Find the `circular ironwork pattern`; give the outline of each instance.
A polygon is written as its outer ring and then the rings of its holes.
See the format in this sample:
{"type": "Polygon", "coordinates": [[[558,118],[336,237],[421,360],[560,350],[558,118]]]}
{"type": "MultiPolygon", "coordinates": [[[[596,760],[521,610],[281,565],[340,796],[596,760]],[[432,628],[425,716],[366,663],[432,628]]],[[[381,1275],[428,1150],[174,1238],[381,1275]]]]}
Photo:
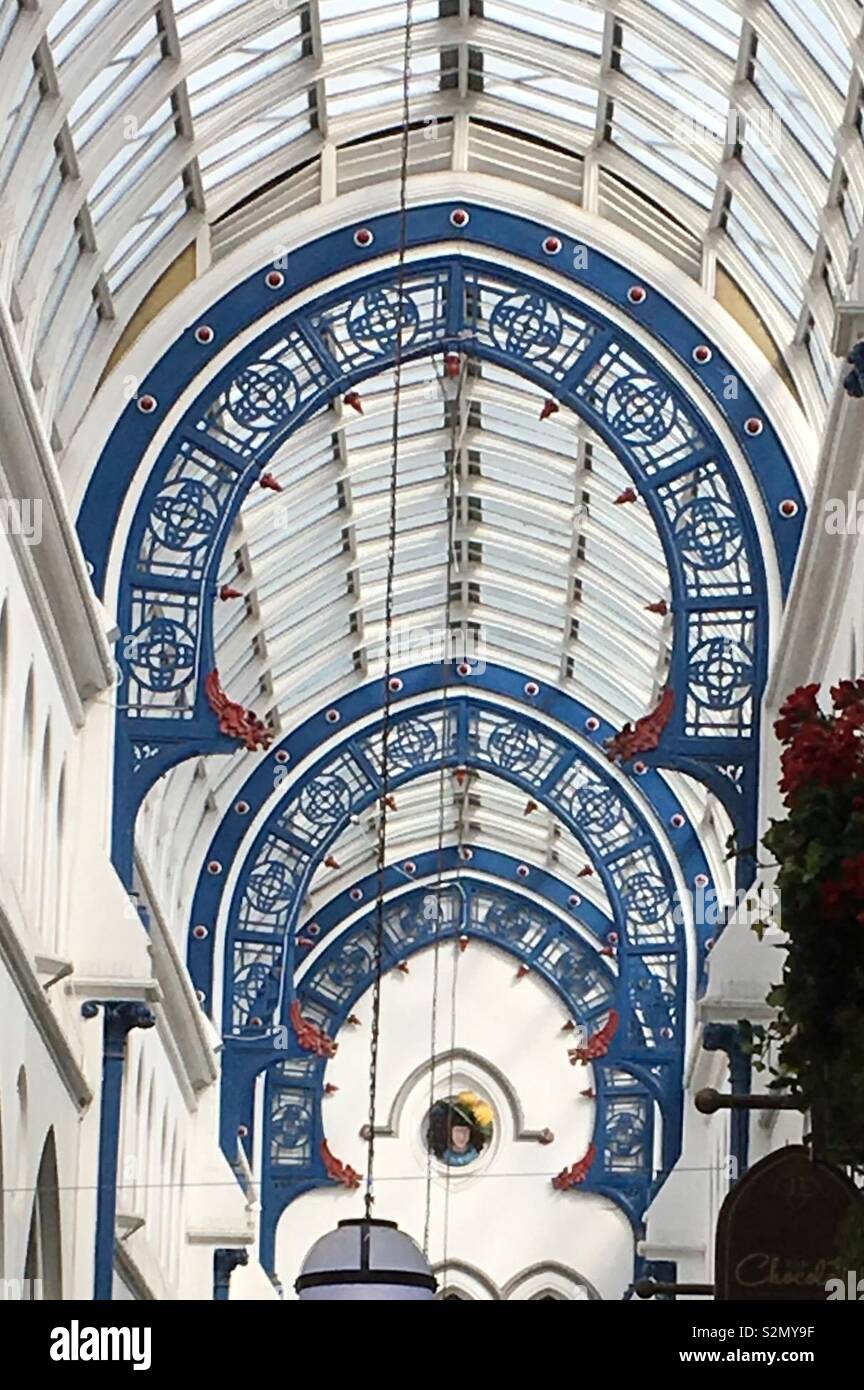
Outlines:
{"type": "Polygon", "coordinates": [[[515,906],[505,901],[492,903],[488,908],[482,926],[488,931],[514,945],[520,945],[536,926],[536,920],[529,910],[515,906]]]}
{"type": "Polygon", "coordinates": [[[366,291],[350,307],[347,317],[348,334],[356,347],[376,355],[383,355],[394,351],[399,342],[403,350],[411,344],[417,333],[419,325],[419,312],[417,306],[409,296],[390,286],[380,286],[366,291]]]}
{"type": "Polygon", "coordinates": [[[587,785],[575,790],[571,803],[571,812],[582,828],[598,834],[610,834],[623,819],[623,809],[620,802],[609,789],[599,785],[587,785]]]}
{"type": "Polygon", "coordinates": [[[739,707],[750,694],[754,678],[753,655],[741,644],[725,637],[713,637],[699,644],[691,654],[689,665],[689,681],[691,689],[704,706],[716,710],[729,710],[739,707]]]}
{"type": "Polygon", "coordinates": [[[259,1017],[262,1012],[269,1012],[268,997],[272,994],[276,983],[273,978],[272,967],[265,962],[255,961],[239,969],[234,978],[233,997],[235,1008],[242,1019],[247,1020],[256,1012],[254,1016],[259,1017]]]}
{"type": "Polygon", "coordinates": [[[501,351],[529,361],[540,359],[550,354],[560,345],[563,332],[563,319],[557,307],[542,295],[529,292],[518,292],[501,299],[495,307],[490,318],[490,332],[494,342],[501,351]]]}
{"type": "Polygon", "coordinates": [[[650,377],[642,374],[635,374],[619,379],[610,390],[605,400],[604,411],[608,423],[619,437],[628,444],[657,444],[669,434],[676,422],[677,410],[672,394],[667,388],[650,377]]]}
{"type": "Polygon", "coordinates": [[[274,1144],[284,1150],[294,1150],[302,1147],[308,1140],[311,1124],[311,1110],[295,1101],[288,1101],[275,1109],[271,1121],[271,1133],[274,1144]]]}
{"type": "Polygon", "coordinates": [[[130,662],[140,685],[158,694],[182,688],[191,679],[195,665],[195,640],[186,626],[169,617],[157,617],[142,625],[133,635],[129,643],[130,662]]]}
{"type": "Polygon", "coordinates": [[[266,914],[271,914],[281,912],[290,905],[294,889],[294,879],[289,866],[278,860],[270,860],[256,866],[249,877],[246,892],[247,899],[256,910],[266,914]]]}
{"type": "Polygon", "coordinates": [[[511,722],[507,722],[498,725],[489,737],[487,748],[490,760],[497,766],[513,772],[526,771],[534,765],[540,753],[540,743],[535,733],[524,725],[511,722]]]}
{"type": "Polygon", "coordinates": [[[434,758],[438,750],[438,739],[435,731],[430,725],[414,720],[406,720],[391,728],[388,739],[388,757],[391,762],[406,767],[420,766],[434,758]]]}
{"type": "Polygon", "coordinates": [[[335,989],[342,994],[350,992],[372,973],[372,959],[369,951],[361,942],[348,942],[344,947],[332,960],[326,970],[326,979],[331,989],[335,989]]]}
{"type": "Polygon", "coordinates": [[[351,791],[344,779],[337,775],[331,774],[316,777],[304,787],[300,797],[300,809],[307,819],[316,824],[323,825],[333,825],[343,818],[351,809],[351,791]]]}
{"type": "Polygon", "coordinates": [[[269,431],[287,423],[296,405],[298,393],[297,383],[292,371],[279,361],[263,361],[251,364],[235,379],[228,390],[227,407],[230,414],[239,425],[250,430],[269,431]]]}
{"type": "Polygon", "coordinates": [[[613,992],[610,984],[593,966],[583,953],[570,948],[552,965],[552,973],[564,989],[573,997],[580,996],[584,1004],[590,1003],[592,1008],[611,1002],[613,992]]]}
{"type": "Polygon", "coordinates": [[[666,914],[670,905],[668,891],[661,877],[646,871],[635,874],[627,880],[622,896],[628,915],[644,925],[656,922],[666,914]]]}
{"type": "Polygon", "coordinates": [[[730,505],[713,498],[704,497],[695,499],[682,507],[675,521],[675,534],[680,544],[682,557],[694,566],[711,570],[725,568],[735,560],[743,546],[743,535],[738,518],[730,505]]]}
{"type": "Polygon", "coordinates": [[[219,513],[217,502],[202,482],[196,478],[168,483],[158,495],[151,510],[150,525],[157,540],[170,549],[187,552],[197,550],[211,539],[218,525],[219,513]]]}
{"type": "Polygon", "coordinates": [[[642,1154],[646,1125],[645,1113],[641,1108],[637,1111],[620,1111],[608,1115],[606,1123],[606,1142],[613,1155],[620,1159],[634,1159],[642,1154]]]}

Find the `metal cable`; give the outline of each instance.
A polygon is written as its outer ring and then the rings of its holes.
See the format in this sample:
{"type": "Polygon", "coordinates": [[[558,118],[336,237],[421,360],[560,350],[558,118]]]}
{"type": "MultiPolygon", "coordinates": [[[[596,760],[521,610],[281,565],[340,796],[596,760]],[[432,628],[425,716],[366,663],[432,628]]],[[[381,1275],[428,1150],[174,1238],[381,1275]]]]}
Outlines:
{"type": "Polygon", "coordinates": [[[402,85],[403,120],[400,176],[398,260],[394,376],[394,396],[389,497],[387,569],[385,596],[385,666],[384,675],[381,765],[381,797],[378,827],[376,923],[374,945],[374,974],[369,1083],[368,1154],[365,1194],[365,1213],[367,1220],[371,1218],[374,1193],[375,1130],[379,1050],[383,945],[384,901],[389,785],[389,742],[392,695],[391,687],[393,606],[396,548],[399,434],[402,375],[402,310],[407,242],[407,178],[408,174],[412,20],[413,0],[407,0],[404,37],[402,85]]]}
{"type": "MultiPolygon", "coordinates": [[[[438,819],[436,874],[436,908],[434,934],[432,1001],[430,1027],[429,1112],[435,1102],[435,1060],[437,1053],[437,1033],[440,962],[440,939],[443,922],[442,899],[444,864],[445,810],[447,771],[445,753],[447,733],[448,675],[452,606],[452,585],[456,543],[457,465],[462,394],[464,376],[460,374],[456,398],[452,403],[449,463],[446,486],[447,559],[445,578],[444,628],[442,649],[441,766],[439,770],[438,819]]],[[[428,1257],[431,1218],[432,1152],[427,1142],[426,1149],[426,1183],[423,1250],[428,1257]]]]}

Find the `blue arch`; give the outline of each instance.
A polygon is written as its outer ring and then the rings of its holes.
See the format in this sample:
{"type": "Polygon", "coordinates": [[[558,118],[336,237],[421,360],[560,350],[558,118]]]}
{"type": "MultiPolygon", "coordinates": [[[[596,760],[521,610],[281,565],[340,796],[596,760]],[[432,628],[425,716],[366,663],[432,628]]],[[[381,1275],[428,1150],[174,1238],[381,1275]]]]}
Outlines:
{"type": "MultiPolygon", "coordinates": [[[[723,800],[744,843],[753,839],[760,703],[767,661],[769,594],[759,531],[735,463],[683,384],[687,378],[707,393],[733,436],[762,500],[782,591],[788,590],[804,520],[803,496],[775,431],[728,360],[670,300],[652,290],[630,298],[634,274],[602,254],[559,235],[550,255],[549,229],[513,214],[466,204],[470,222],[460,231],[452,226],[453,203],[410,210],[408,244],[427,253],[407,266],[402,299],[395,298],[395,272],[369,263],[396,250],[400,218],[394,213],[372,221],[372,251],[357,247],[352,226],[326,235],[293,253],[276,289],[257,271],[206,311],[212,341],[199,342],[193,323],[168,350],[120,418],[96,467],[78,519],[82,544],[103,595],[114,535],[124,546],[117,607],[124,643],[119,662],[123,677],[115,762],[114,862],[130,884],[134,819],[146,791],[167,769],[191,755],[233,751],[205,697],[203,677],[214,667],[213,613],[221,551],[240,504],[276,451],[315,411],[391,365],[401,336],[403,360],[454,350],[514,370],[586,419],[622,460],[649,508],[665,549],[672,592],[674,643],[669,680],[677,699],[658,748],[644,757],[640,786],[662,820],[688,883],[710,875],[694,829],[657,769],[675,768],[702,779],[723,800]],[[224,347],[299,293],[348,267],[352,282],[282,314],[213,376],[169,434],[146,479],[127,537],[117,531],[125,497],[166,414],[224,347]],[[627,317],[673,355],[680,369],[673,378],[644,343],[619,326],[627,317]],[[585,300],[586,292],[614,306],[610,316],[585,300]]],[[[654,956],[673,962],[675,1009],[668,1052],[680,1068],[685,949],[681,935],[639,942],[609,859],[553,796],[554,786],[511,767],[498,770],[561,816],[594,857],[615,909],[615,928],[623,937],[619,986],[628,997],[628,1030],[639,1013],[630,994],[654,956]]],[[[616,732],[578,702],[526,674],[493,667],[469,676],[474,690],[521,705],[510,718],[539,733],[544,714],[596,744],[616,732]]],[[[227,1038],[224,1128],[250,1101],[249,1078],[273,1064],[272,1037],[237,1030],[227,1038]]],[[[334,734],[323,709],[257,763],[240,796],[254,812],[273,792],[274,756],[307,757],[334,734]]],[[[221,868],[198,883],[192,922],[216,923],[221,883],[242,842],[244,815],[235,810],[220,825],[208,858],[221,868]]],[[[381,710],[383,691],[373,682],[340,699],[331,712],[344,728],[381,710]]],[[[405,673],[397,704],[463,679],[437,668],[405,673]]],[[[200,989],[212,993],[211,938],[189,940],[189,963],[200,989]]],[[[293,917],[269,933],[271,943],[284,933],[283,1003],[292,997],[293,917]]],[[[659,850],[637,807],[634,822],[643,833],[622,848],[622,854],[659,850]]],[[[659,876],[667,894],[673,882],[665,854],[658,853],[659,876]]],[[[476,760],[457,739],[458,761],[476,760]]],[[[242,929],[233,913],[231,948],[242,929]]],[[[633,809],[617,783],[613,795],[633,809]]],[[[268,944],[246,935],[255,950],[268,944]]],[[[375,796],[374,774],[364,795],[375,796]]],[[[254,864],[242,871],[247,888],[254,864]]]]}
{"type": "MultiPolygon", "coordinates": [[[[384,968],[391,969],[439,942],[452,942],[458,935],[480,940],[529,965],[560,998],[567,1014],[592,1034],[622,1004],[620,979],[560,916],[527,899],[511,887],[476,879],[470,870],[446,890],[457,900],[456,909],[437,933],[423,909],[429,888],[415,887],[386,902],[384,920],[384,968]],[[569,965],[565,974],[555,969],[560,951],[569,965]]],[[[596,1160],[580,1189],[609,1196],[623,1209],[639,1233],[643,1212],[680,1150],[680,1055],[669,1045],[638,1046],[623,1029],[614,1039],[606,1056],[593,1063],[596,1160]],[[661,1174],[654,1178],[655,1102],[663,1118],[661,1174]]],[[[268,1064],[264,1106],[261,1255],[265,1267],[273,1267],[276,1227],[285,1207],[306,1191],[330,1183],[319,1151],[325,1132],[322,1104],[325,1063],[290,1045],[268,1064]]],[[[323,948],[299,985],[297,996],[305,1018],[327,1022],[334,1038],[372,980],[371,960],[363,945],[374,931],[374,906],[323,948]],[[360,968],[345,966],[353,959],[360,968]]],[[[669,1001],[646,1000],[643,1020],[656,1011],[670,1017],[669,1001]]],[[[248,1133],[243,1144],[251,1144],[252,1106],[242,1112],[248,1133]]],[[[574,1071],[574,1090],[581,1074],[574,1071]]],[[[652,1020],[659,1039],[658,1018],[652,1020]]]]}
{"type": "MultiPolygon", "coordinates": [[[[272,796],[276,777],[283,783],[293,768],[307,761],[337,730],[350,742],[350,730],[360,728],[381,711],[381,683],[372,681],[355,688],[326,711],[316,711],[257,762],[219,824],[206,852],[206,863],[222,866],[215,876],[202,867],[193,901],[190,925],[205,927],[206,937],[189,939],[187,957],[194,983],[210,1004],[213,985],[213,928],[217,922],[227,869],[233,863],[246,836],[248,822],[272,796]]],[[[424,706],[431,710],[462,697],[499,697],[517,705],[512,717],[536,721],[552,721],[573,732],[601,758],[604,741],[615,732],[610,724],[597,718],[579,701],[552,686],[538,686],[535,694],[525,693],[531,684],[523,674],[490,664],[467,678],[445,671],[447,682],[442,688],[440,666],[417,667],[401,673],[402,689],[391,697],[393,711],[421,697],[435,695],[440,703],[424,706]]],[[[628,774],[663,825],[686,883],[704,876],[710,888],[710,871],[694,825],[682,804],[657,769],[677,763],[666,751],[665,738],[659,750],[642,755],[639,771],[628,774]]],[[[718,774],[712,781],[740,835],[753,831],[749,816],[755,808],[755,769],[750,761],[734,765],[739,775],[735,782],[718,774]]],[[[182,754],[176,745],[152,761],[160,773],[182,754]]],[[[537,786],[525,781],[525,790],[533,794],[537,786]]],[[[684,768],[697,775],[697,768],[684,768]]]]}
{"type": "MultiPolygon", "coordinates": [[[[523,711],[475,698],[454,696],[390,714],[390,788],[446,766],[473,766],[512,782],[553,812],[585,848],[607,892],[622,940],[622,956],[648,954],[669,964],[682,1017],[687,956],[683,931],[674,909],[676,884],[666,855],[633,797],[588,750],[523,711]]],[[[233,894],[227,931],[225,979],[234,983],[223,991],[223,1034],[244,1041],[266,1033],[290,1004],[298,910],[314,874],[352,818],[381,795],[375,745],[382,725],[379,720],[347,735],[291,784],[288,794],[272,809],[246,855],[233,894]],[[324,814],[310,801],[326,791],[324,814]]],[[[234,860],[243,833],[236,814],[217,833],[193,903],[193,923],[208,928],[206,937],[190,933],[187,958],[194,983],[209,1004],[213,983],[214,927],[218,920],[226,865],[234,860]]],[[[670,837],[685,883],[710,887],[710,870],[691,825],[669,826],[670,837]]],[[[254,781],[271,795],[273,768],[262,763],[246,786],[241,804],[251,812],[254,781]]],[[[662,779],[656,777],[661,807],[677,804],[662,779]]],[[[709,930],[702,929],[697,969],[701,969],[709,930]]]]}
{"type": "Polygon", "coordinates": [[[243,498],[277,447],[330,399],[391,365],[400,331],[406,358],[452,349],[500,363],[534,381],[589,421],[632,473],[653,515],[669,561],[675,631],[670,681],[678,697],[663,747],[734,803],[757,742],[759,701],[766,670],[768,609],[765,571],[754,521],[737,470],[701,411],[643,345],[577,296],[588,288],[649,329],[715,402],[733,432],[765,504],[783,588],[789,583],[803,523],[803,497],[776,434],[732,366],[667,298],[649,289],[638,305],[628,299],[633,274],[593,249],[584,264],[566,237],[554,258],[544,251],[548,229],[512,214],[471,206],[469,227],[456,234],[449,204],[412,210],[408,217],[411,247],[459,239],[465,249],[409,264],[404,298],[394,307],[394,269],[364,273],[372,257],[394,250],[398,220],[393,214],[371,222],[374,252],[356,247],[351,227],[334,232],[293,253],[278,291],[258,272],[225,296],[207,315],[213,343],[200,345],[191,327],[166,353],[141,390],[157,403],[149,415],[130,402],[107,443],[82,505],[78,526],[100,590],[123,498],[164,414],[224,344],[292,295],[348,265],[360,278],[273,323],[212,379],[174,429],[151,470],[128,537],[119,594],[124,685],[116,761],[115,862],[128,881],[131,865],[131,824],[142,794],[166,765],[186,755],[230,749],[204,696],[201,677],[214,666],[212,610],[221,548],[243,498]],[[479,255],[503,251],[569,280],[568,291],[479,255]],[[708,361],[696,366],[692,350],[701,343],[712,351],[708,361]],[[762,432],[748,436],[746,420],[758,420],[762,432]],[[782,500],[792,503],[794,515],[781,515],[782,500]]]}

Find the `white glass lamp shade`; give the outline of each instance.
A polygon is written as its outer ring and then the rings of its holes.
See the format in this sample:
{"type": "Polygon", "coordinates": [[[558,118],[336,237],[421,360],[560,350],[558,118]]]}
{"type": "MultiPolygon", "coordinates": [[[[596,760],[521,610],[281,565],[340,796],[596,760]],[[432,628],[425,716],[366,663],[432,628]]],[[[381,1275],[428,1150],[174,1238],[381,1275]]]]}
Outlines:
{"type": "Polygon", "coordinates": [[[337,1229],[318,1240],[307,1256],[295,1284],[300,1301],[432,1301],[437,1287],[437,1283],[421,1250],[410,1237],[400,1232],[394,1223],[376,1220],[354,1219],[340,1222],[337,1229]]]}

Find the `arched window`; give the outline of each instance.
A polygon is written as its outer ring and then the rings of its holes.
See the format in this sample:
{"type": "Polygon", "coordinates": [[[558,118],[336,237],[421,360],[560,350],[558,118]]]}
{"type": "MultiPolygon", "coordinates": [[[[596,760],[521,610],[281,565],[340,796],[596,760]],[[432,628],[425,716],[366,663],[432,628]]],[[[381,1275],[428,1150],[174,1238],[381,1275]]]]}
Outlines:
{"type": "Polygon", "coordinates": [[[57,849],[53,823],[51,789],[51,727],[48,719],[43,733],[38,790],[38,799],[34,799],[33,822],[31,829],[30,876],[30,897],[37,917],[37,928],[40,938],[46,945],[53,946],[53,913],[56,890],[54,867],[56,863],[57,849]]]}
{"type": "Polygon", "coordinates": [[[29,1120],[28,1085],[26,1070],[23,1064],[19,1069],[16,1080],[16,1091],[18,1103],[17,1133],[13,1130],[10,1141],[13,1153],[17,1154],[17,1160],[13,1186],[12,1200],[19,1211],[23,1206],[28,1179],[27,1164],[29,1120]]]}
{"type": "Polygon", "coordinates": [[[29,1283],[30,1298],[51,1301],[62,1299],[62,1250],[56,1150],[53,1128],[48,1134],[43,1148],[33,1200],[23,1276],[29,1283]]]}
{"type": "Polygon", "coordinates": [[[549,1263],[532,1266],[510,1281],[503,1292],[507,1301],[583,1301],[598,1300],[600,1296],[594,1287],[577,1272],[557,1263],[549,1263]]]}
{"type": "Polygon", "coordinates": [[[66,865],[67,853],[66,840],[67,800],[66,769],[65,762],[61,767],[56,797],[54,827],[55,855],[54,898],[52,905],[54,951],[61,955],[67,939],[66,922],[66,865]]]}
{"type": "Polygon", "coordinates": [[[27,680],[23,710],[22,731],[22,761],[20,786],[23,794],[18,832],[18,880],[26,899],[28,859],[31,847],[29,832],[33,799],[33,781],[34,777],[33,760],[35,728],[35,692],[34,675],[32,665],[27,680]]]}

